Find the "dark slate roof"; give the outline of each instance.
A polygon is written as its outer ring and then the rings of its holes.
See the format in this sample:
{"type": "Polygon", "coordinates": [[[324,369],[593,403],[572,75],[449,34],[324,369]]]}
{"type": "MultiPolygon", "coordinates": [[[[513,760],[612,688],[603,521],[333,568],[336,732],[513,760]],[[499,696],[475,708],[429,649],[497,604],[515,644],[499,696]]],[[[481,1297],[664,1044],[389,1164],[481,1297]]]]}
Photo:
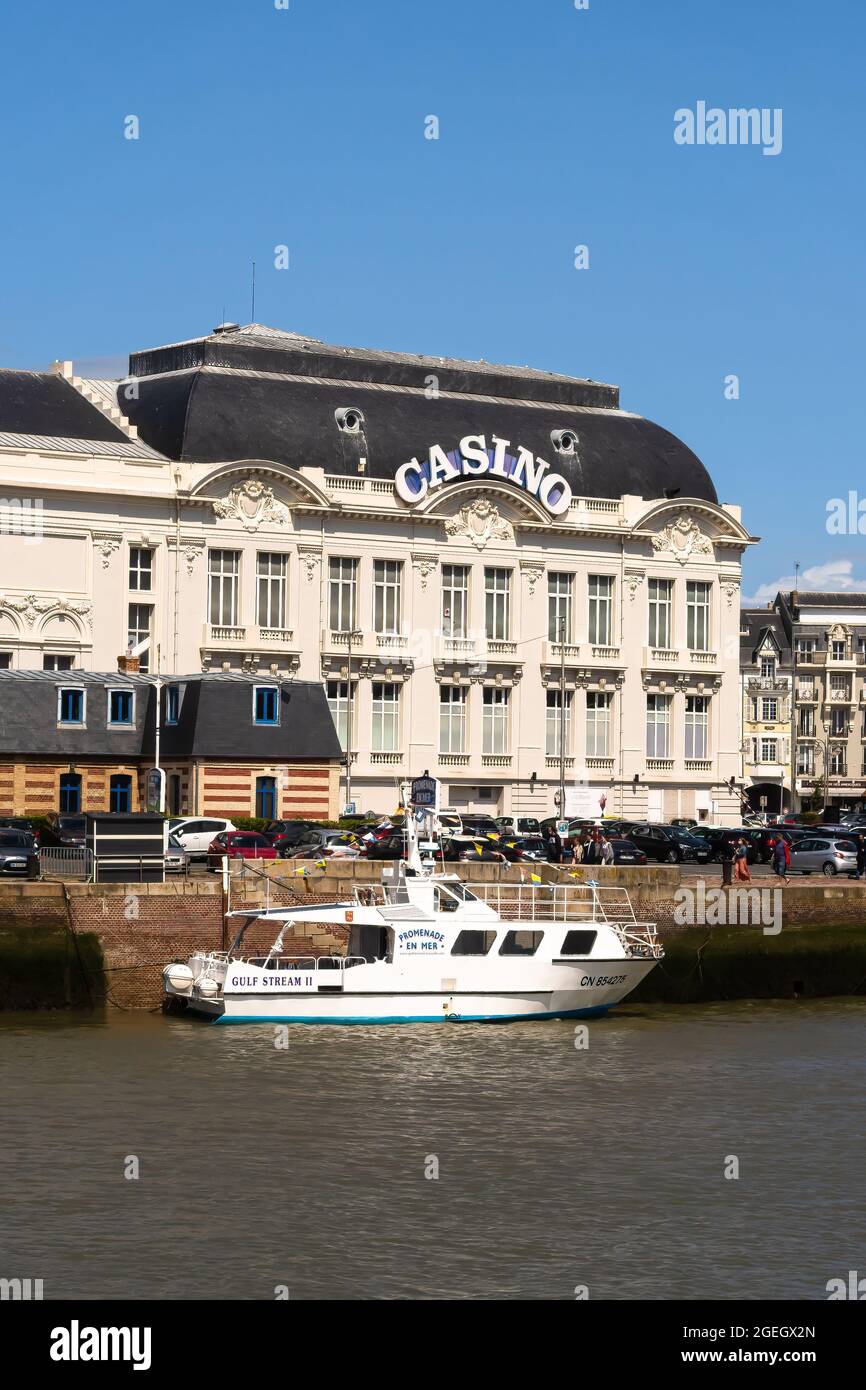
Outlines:
{"type": "Polygon", "coordinates": [[[618,410],[618,388],[524,368],[340,347],[254,325],[132,355],[129,372],[138,380],[138,400],[123,400],[124,410],[147,443],[172,458],[207,464],[257,458],[296,467],[318,467],[330,474],[357,474],[363,456],[366,476],[389,480],[410,457],[423,457],[434,442],[450,452],[465,434],[494,434],[530,449],[564,474],[576,494],[608,498],[631,494],[655,499],[671,488],[682,496],[717,502],[717,494],[705,467],[691,450],[671,433],[646,419],[618,410]],[[551,430],[571,428],[579,438],[575,457],[558,454],[551,445],[551,430]],[[358,434],[348,434],[337,427],[336,409],[359,407],[365,422],[358,434]],[[430,400],[424,390],[430,375],[436,376],[439,394],[430,400]]]}
{"type": "Polygon", "coordinates": [[[748,628],[747,634],[741,631],[740,656],[741,665],[753,665],[767,632],[771,632],[775,640],[779,654],[779,663],[783,666],[791,661],[791,647],[781,615],[771,609],[741,609],[741,628],[748,628]]]}
{"type": "Polygon", "coordinates": [[[0,372],[0,433],[99,441],[127,446],[130,438],[83,397],[68,381],[58,374],[8,370],[3,368],[0,372]]]}
{"type": "MultiPolygon", "coordinates": [[[[184,757],[281,762],[340,759],[342,754],[323,686],[314,682],[278,682],[266,676],[200,674],[161,678],[164,685],[177,684],[182,687],[180,719],[176,726],[163,726],[161,734],[161,760],[184,757]],[[281,685],[280,723],[277,727],[254,725],[252,717],[253,685],[281,685]]],[[[154,745],[155,688],[151,677],[116,673],[0,670],[0,755],[126,759],[153,758],[154,745]],[[84,687],[86,694],[86,728],[57,724],[57,692],[60,687],[84,687]],[[134,727],[118,729],[108,726],[108,689],[130,688],[136,691],[134,727]]]]}

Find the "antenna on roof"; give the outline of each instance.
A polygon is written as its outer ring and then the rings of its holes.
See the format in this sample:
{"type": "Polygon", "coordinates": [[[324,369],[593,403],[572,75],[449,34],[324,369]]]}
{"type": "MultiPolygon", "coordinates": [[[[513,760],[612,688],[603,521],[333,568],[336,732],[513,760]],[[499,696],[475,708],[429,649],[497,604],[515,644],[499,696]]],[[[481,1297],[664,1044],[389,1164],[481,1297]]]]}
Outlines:
{"type": "Polygon", "coordinates": [[[255,262],[253,259],[252,264],[252,274],[251,297],[251,317],[250,322],[255,324],[255,262]]]}

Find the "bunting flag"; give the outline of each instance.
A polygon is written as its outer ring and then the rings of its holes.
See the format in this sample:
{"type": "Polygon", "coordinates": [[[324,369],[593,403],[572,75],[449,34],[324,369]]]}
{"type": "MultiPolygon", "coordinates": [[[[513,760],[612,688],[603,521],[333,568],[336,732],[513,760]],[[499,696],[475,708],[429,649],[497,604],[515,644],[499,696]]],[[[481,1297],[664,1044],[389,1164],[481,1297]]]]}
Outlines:
{"type": "Polygon", "coordinates": [[[515,846],[515,842],[511,841],[513,842],[506,842],[506,847],[509,848],[514,848],[515,846]]]}
{"type": "Polygon", "coordinates": [[[483,852],[483,846],[478,843],[474,843],[474,847],[476,851],[479,855],[483,852]]]}
{"type": "Polygon", "coordinates": [[[305,875],[307,871],[306,865],[301,867],[293,869],[296,875],[305,875]]]}
{"type": "Polygon", "coordinates": [[[487,838],[494,841],[498,841],[500,837],[498,834],[491,832],[487,832],[487,838]]]}
{"type": "Polygon", "coordinates": [[[327,860],[323,859],[315,861],[316,867],[323,868],[327,867],[327,860]]]}
{"type": "Polygon", "coordinates": [[[541,876],[530,871],[530,878],[533,883],[541,883],[542,881],[541,876]]]}

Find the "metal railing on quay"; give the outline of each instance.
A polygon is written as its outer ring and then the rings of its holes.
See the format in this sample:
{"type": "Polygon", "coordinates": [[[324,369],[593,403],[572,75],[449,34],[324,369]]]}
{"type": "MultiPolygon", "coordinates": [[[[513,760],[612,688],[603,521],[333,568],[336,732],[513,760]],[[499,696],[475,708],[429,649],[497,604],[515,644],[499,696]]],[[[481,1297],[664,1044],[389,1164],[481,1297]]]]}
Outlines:
{"type": "Polygon", "coordinates": [[[85,882],[92,881],[95,867],[93,851],[83,846],[48,846],[39,848],[39,879],[48,879],[77,880],[85,882]]]}

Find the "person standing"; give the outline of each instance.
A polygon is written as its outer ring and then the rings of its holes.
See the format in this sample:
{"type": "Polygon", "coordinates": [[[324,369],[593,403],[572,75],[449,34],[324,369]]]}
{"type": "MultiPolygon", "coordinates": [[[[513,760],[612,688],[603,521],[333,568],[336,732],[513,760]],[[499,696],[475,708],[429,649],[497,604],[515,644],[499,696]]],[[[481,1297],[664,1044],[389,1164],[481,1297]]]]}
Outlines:
{"type": "Polygon", "coordinates": [[[786,841],[780,834],[776,840],[773,849],[773,870],[777,877],[782,878],[786,884],[788,881],[786,871],[787,867],[785,849],[786,851],[786,841]]]}
{"type": "Polygon", "coordinates": [[[733,869],[735,856],[735,848],[730,838],[723,836],[719,849],[722,871],[722,886],[730,886],[732,882],[733,869]]]}
{"type": "Polygon", "coordinates": [[[748,848],[744,838],[740,837],[738,841],[735,856],[735,876],[738,881],[745,882],[751,882],[751,875],[748,863],[748,848]]]}
{"type": "Polygon", "coordinates": [[[613,866],[615,861],[614,849],[612,843],[606,836],[602,835],[601,846],[601,861],[603,865],[613,866]]]}
{"type": "Polygon", "coordinates": [[[862,833],[858,835],[856,843],[856,867],[857,865],[856,878],[859,880],[866,872],[866,838],[862,833]]]}

